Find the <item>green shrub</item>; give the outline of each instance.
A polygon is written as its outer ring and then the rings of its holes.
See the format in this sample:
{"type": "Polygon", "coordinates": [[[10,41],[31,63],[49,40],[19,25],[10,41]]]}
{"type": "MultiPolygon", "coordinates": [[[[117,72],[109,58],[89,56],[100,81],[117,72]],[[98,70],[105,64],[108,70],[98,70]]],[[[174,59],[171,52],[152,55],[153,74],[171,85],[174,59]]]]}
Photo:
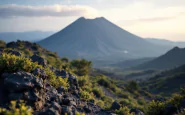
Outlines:
{"type": "Polygon", "coordinates": [[[84,59],[80,60],[74,60],[70,62],[70,66],[74,73],[78,75],[79,76],[84,76],[89,74],[92,64],[92,62],[91,61],[87,61],[84,59]]]}
{"type": "Polygon", "coordinates": [[[102,100],[98,100],[96,103],[96,105],[100,106],[102,109],[104,106],[104,102],[102,100]]]}
{"type": "Polygon", "coordinates": [[[99,88],[96,87],[92,89],[93,94],[98,98],[100,98],[104,96],[104,95],[103,91],[99,88]]]}
{"type": "Polygon", "coordinates": [[[109,110],[114,100],[112,98],[107,96],[103,96],[102,99],[104,102],[105,109],[108,109],[109,110]]]}
{"type": "Polygon", "coordinates": [[[58,76],[55,80],[51,80],[51,84],[55,87],[57,88],[61,86],[62,86],[66,89],[69,87],[68,78],[63,78],[59,76],[59,78],[58,76]]]}
{"type": "Polygon", "coordinates": [[[146,103],[145,99],[143,98],[137,100],[138,104],[143,105],[147,104],[146,103]]]}
{"type": "Polygon", "coordinates": [[[6,43],[4,41],[0,40],[0,48],[5,48],[6,47],[6,43]]]}
{"type": "Polygon", "coordinates": [[[182,101],[184,98],[182,95],[178,94],[173,94],[172,98],[167,101],[167,103],[174,105],[177,109],[180,109],[180,105],[182,101]]]}
{"type": "Polygon", "coordinates": [[[81,90],[80,93],[80,98],[84,100],[89,100],[93,98],[93,94],[91,94],[88,92],[84,90],[81,90]]]}
{"type": "Polygon", "coordinates": [[[120,108],[121,109],[114,111],[117,113],[115,114],[122,115],[135,115],[131,113],[130,114],[130,109],[129,108],[125,106],[126,107],[120,108]]]}
{"type": "Polygon", "coordinates": [[[53,72],[48,68],[46,68],[44,69],[47,75],[49,76],[48,81],[50,81],[51,85],[55,87],[56,88],[61,87],[59,86],[63,86],[66,90],[69,86],[69,83],[67,78],[63,78],[59,76],[59,77],[56,76],[54,72],[53,72]]]}
{"type": "Polygon", "coordinates": [[[139,88],[139,86],[137,82],[135,81],[130,81],[127,86],[128,89],[132,91],[134,90],[138,90],[139,88]]]}
{"type": "Polygon", "coordinates": [[[78,77],[78,82],[79,86],[83,88],[84,87],[87,85],[88,85],[89,81],[88,83],[89,80],[87,76],[80,76],[82,77],[78,77]]]}
{"type": "Polygon", "coordinates": [[[165,103],[163,102],[157,101],[154,101],[150,102],[150,104],[148,106],[147,114],[150,115],[163,115],[165,111],[165,103]]]}
{"type": "Polygon", "coordinates": [[[130,101],[127,99],[122,99],[120,102],[120,103],[122,106],[126,106],[130,105],[130,101]]]}
{"type": "Polygon", "coordinates": [[[19,104],[17,103],[15,102],[17,101],[12,101],[10,107],[9,108],[11,109],[6,109],[0,108],[0,114],[7,115],[32,115],[33,111],[31,108],[26,106],[23,102],[22,100],[19,104]]]}
{"type": "Polygon", "coordinates": [[[37,64],[37,63],[32,62],[30,59],[22,57],[9,54],[2,54],[0,57],[0,71],[3,72],[11,72],[9,73],[20,71],[32,72],[34,69],[38,68],[42,68],[42,66],[37,64]]]}
{"type": "Polygon", "coordinates": [[[106,79],[104,78],[102,78],[98,80],[98,83],[102,86],[107,87],[105,88],[110,88],[111,83],[106,79]]]}

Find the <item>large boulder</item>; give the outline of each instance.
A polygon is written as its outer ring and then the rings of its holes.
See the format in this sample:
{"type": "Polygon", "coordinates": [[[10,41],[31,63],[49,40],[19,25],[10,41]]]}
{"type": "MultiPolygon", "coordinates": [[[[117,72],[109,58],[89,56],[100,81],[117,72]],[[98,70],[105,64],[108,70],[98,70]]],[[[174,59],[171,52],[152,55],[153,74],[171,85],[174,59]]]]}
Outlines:
{"type": "Polygon", "coordinates": [[[36,77],[30,73],[24,72],[18,72],[16,73],[5,73],[2,75],[4,79],[4,85],[7,91],[10,92],[19,92],[32,89],[35,87],[38,88],[43,88],[43,80],[39,78],[36,77]]]}
{"type": "Polygon", "coordinates": [[[21,56],[21,53],[17,51],[13,50],[9,50],[8,53],[13,55],[20,56],[21,56]]]}
{"type": "Polygon", "coordinates": [[[50,108],[45,111],[46,112],[39,113],[39,115],[60,115],[60,114],[57,110],[53,108],[50,108]]]}
{"type": "Polygon", "coordinates": [[[143,112],[137,109],[132,109],[131,108],[130,113],[134,113],[134,115],[145,115],[143,112]]]}
{"type": "Polygon", "coordinates": [[[56,70],[55,72],[57,76],[60,76],[64,78],[68,78],[69,76],[67,71],[63,70],[56,70]]]}
{"type": "Polygon", "coordinates": [[[183,99],[180,104],[180,106],[183,110],[185,107],[185,99],[183,99]]]}
{"type": "Polygon", "coordinates": [[[7,92],[3,94],[7,96],[4,96],[4,101],[8,103],[9,102],[12,100],[24,100],[26,103],[34,108],[34,110],[40,110],[44,105],[46,101],[46,95],[44,89],[44,84],[42,79],[37,77],[36,77],[30,73],[24,72],[18,72],[16,73],[5,73],[1,76],[3,76],[3,81],[4,91],[7,92]]]}
{"type": "Polygon", "coordinates": [[[114,110],[119,110],[121,107],[119,103],[115,101],[115,102],[112,103],[111,109],[114,110]]]}
{"type": "Polygon", "coordinates": [[[38,62],[38,64],[43,66],[44,67],[48,66],[47,65],[47,60],[46,60],[40,56],[39,56],[35,54],[31,57],[31,58],[33,62],[38,62]]]}
{"type": "Polygon", "coordinates": [[[73,115],[72,108],[73,107],[63,105],[62,108],[62,115],[67,115],[65,114],[69,115],[73,115]]]}
{"type": "Polygon", "coordinates": [[[4,50],[0,48],[0,57],[2,55],[3,51],[4,50]]]}
{"type": "Polygon", "coordinates": [[[168,105],[166,105],[165,108],[165,115],[174,115],[178,113],[177,111],[178,111],[176,107],[170,104],[168,105]]]}
{"type": "Polygon", "coordinates": [[[36,68],[33,72],[34,75],[37,76],[38,76],[44,80],[48,78],[48,76],[44,70],[39,68],[36,68]]]}

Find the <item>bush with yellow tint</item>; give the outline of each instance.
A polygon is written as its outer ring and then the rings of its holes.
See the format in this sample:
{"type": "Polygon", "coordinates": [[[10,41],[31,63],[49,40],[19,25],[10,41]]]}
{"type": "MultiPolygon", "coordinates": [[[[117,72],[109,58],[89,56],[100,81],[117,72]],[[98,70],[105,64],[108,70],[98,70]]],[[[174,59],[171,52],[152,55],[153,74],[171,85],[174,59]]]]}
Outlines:
{"type": "Polygon", "coordinates": [[[33,111],[32,109],[24,104],[22,100],[18,105],[16,101],[12,101],[10,107],[9,108],[11,109],[6,109],[0,108],[0,114],[5,115],[32,115],[33,111]]]}
{"type": "Polygon", "coordinates": [[[11,72],[9,73],[20,71],[31,72],[35,69],[38,68],[42,68],[42,66],[37,64],[37,63],[32,62],[30,59],[19,56],[17,56],[9,54],[2,54],[0,57],[0,71],[3,72],[11,72]]]}

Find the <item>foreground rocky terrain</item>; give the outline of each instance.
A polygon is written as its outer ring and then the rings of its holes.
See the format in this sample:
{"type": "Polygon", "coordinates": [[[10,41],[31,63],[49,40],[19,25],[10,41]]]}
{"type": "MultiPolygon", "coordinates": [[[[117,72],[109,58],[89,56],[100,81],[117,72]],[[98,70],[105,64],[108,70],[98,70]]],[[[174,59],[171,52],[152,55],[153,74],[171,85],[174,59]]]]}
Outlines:
{"type": "MultiPolygon", "coordinates": [[[[111,115],[111,112],[106,111],[102,109],[102,108],[94,104],[93,100],[88,102],[86,102],[80,99],[80,89],[78,83],[77,77],[69,73],[64,70],[59,70],[52,68],[51,70],[57,75],[63,78],[67,78],[68,80],[69,86],[66,88],[62,86],[60,86],[56,88],[50,84],[47,80],[49,76],[44,69],[37,68],[30,72],[21,71],[13,72],[4,72],[1,74],[1,78],[0,80],[1,84],[0,91],[0,106],[3,108],[8,108],[9,106],[9,102],[13,100],[23,100],[25,101],[27,105],[31,106],[34,111],[34,113],[32,114],[39,115],[61,115],[59,114],[66,115],[75,115],[78,113],[82,113],[90,115],[111,115]]],[[[48,67],[47,63],[45,59],[39,56],[35,55],[34,54],[31,58],[33,62],[36,62],[44,67],[48,67]]],[[[15,55],[19,56],[22,54],[16,51],[12,51],[11,50],[10,55],[15,55]]],[[[115,108],[114,105],[113,108],[115,108]]]]}

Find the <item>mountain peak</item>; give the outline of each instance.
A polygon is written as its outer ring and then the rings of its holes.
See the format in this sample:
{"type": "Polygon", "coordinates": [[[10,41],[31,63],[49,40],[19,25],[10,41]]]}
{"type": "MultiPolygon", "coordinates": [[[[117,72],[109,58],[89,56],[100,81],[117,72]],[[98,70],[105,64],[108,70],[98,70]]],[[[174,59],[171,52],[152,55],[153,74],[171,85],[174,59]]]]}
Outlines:
{"type": "Polygon", "coordinates": [[[90,18],[81,17],[77,20],[92,20],[90,21],[95,20],[107,20],[103,17],[90,18]]]}

